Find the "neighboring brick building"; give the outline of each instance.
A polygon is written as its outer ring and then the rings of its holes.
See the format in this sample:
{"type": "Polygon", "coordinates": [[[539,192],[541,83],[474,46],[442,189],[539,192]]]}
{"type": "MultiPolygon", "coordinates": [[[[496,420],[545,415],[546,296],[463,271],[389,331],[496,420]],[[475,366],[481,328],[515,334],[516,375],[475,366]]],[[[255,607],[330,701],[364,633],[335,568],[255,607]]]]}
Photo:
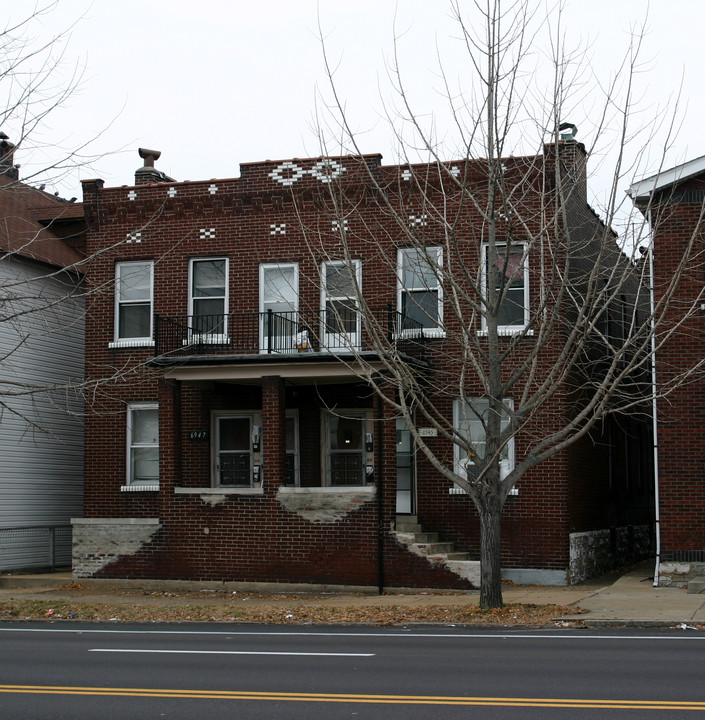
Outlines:
{"type": "MultiPolygon", "coordinates": [[[[468,587],[477,582],[479,530],[470,500],[413,450],[408,431],[359,375],[360,362],[372,372],[384,370],[384,359],[371,351],[370,332],[382,332],[422,378],[442,377],[456,368],[444,342],[443,290],[413,252],[370,179],[388,189],[387,199],[408,215],[410,232],[423,232],[429,257],[443,264],[444,229],[426,214],[424,203],[434,186],[433,166],[381,166],[381,156],[322,158],[245,164],[239,178],[177,183],[154,169],[155,151],[140,151],[145,161],[132,187],[104,188],[101,180],[84,181],[84,204],[89,230],[89,306],[86,356],[89,378],[115,377],[101,387],[87,420],[85,518],[74,524],[74,571],[77,576],[174,578],[384,586],[468,587]],[[349,289],[360,283],[371,312],[361,319],[349,289]],[[339,233],[350,233],[351,255],[342,263],[339,233]],[[423,187],[409,179],[425,177],[423,187]]],[[[571,582],[648,551],[651,517],[649,467],[625,462],[644,437],[639,426],[625,451],[626,425],[605,421],[601,435],[585,439],[525,474],[504,508],[502,562],[506,576],[520,581],[571,582]]],[[[585,148],[574,141],[561,144],[560,159],[577,188],[571,229],[588,244],[599,221],[585,203],[585,148]]],[[[546,155],[506,159],[507,170],[525,179],[524,203],[541,218],[549,166],[556,167],[555,146],[547,146],[546,155]]],[[[573,412],[575,399],[563,392],[532,433],[548,432],[573,412]]],[[[460,233],[472,238],[478,210],[462,206],[450,193],[446,198],[460,233]]],[[[482,188],[481,162],[459,161],[445,167],[450,177],[463,177],[482,188]]],[[[520,327],[531,302],[528,280],[513,285],[520,327]]],[[[462,251],[482,265],[482,244],[464,243],[462,251]]],[[[522,434],[518,435],[505,462],[522,457],[522,434]]],[[[444,413],[453,418],[455,401],[448,396],[444,413]]],[[[471,392],[483,395],[477,381],[468,380],[471,392]]]]}
{"type": "Polygon", "coordinates": [[[658,313],[664,312],[657,334],[658,344],[656,355],[658,477],[658,491],[660,550],[656,575],[660,584],[681,586],[705,575],[705,384],[705,264],[704,260],[705,156],[687,162],[636,183],[630,187],[629,194],[649,222],[653,243],[654,298],[658,313]]]}

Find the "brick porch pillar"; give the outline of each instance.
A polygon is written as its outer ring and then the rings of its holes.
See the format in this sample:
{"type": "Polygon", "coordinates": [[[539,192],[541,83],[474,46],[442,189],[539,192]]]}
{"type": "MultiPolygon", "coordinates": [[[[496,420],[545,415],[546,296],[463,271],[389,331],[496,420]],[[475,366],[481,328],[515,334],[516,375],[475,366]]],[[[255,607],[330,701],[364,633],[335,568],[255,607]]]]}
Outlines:
{"type": "Polygon", "coordinates": [[[181,430],[181,383],[177,381],[170,381],[161,379],[158,384],[159,418],[160,514],[165,515],[173,503],[174,493],[174,487],[181,484],[181,465],[182,453],[181,430]]]}
{"type": "Polygon", "coordinates": [[[278,376],[264,376],[262,380],[262,445],[263,473],[265,492],[270,491],[276,492],[277,488],[284,483],[285,473],[285,456],[286,452],[285,435],[285,391],[283,379],[278,376]]]}

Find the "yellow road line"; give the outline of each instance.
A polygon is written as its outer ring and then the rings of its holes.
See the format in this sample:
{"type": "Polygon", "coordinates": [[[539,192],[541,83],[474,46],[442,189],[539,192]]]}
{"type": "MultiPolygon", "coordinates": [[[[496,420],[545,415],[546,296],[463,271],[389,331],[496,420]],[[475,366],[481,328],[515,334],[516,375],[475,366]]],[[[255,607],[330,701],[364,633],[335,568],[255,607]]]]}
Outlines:
{"type": "Polygon", "coordinates": [[[195,699],[257,700],[373,704],[406,704],[561,708],[580,708],[674,710],[705,711],[705,702],[583,699],[549,698],[520,698],[398,695],[302,693],[238,691],[220,691],[134,688],[108,688],[72,686],[6,685],[0,685],[0,693],[76,695],[195,699]]]}

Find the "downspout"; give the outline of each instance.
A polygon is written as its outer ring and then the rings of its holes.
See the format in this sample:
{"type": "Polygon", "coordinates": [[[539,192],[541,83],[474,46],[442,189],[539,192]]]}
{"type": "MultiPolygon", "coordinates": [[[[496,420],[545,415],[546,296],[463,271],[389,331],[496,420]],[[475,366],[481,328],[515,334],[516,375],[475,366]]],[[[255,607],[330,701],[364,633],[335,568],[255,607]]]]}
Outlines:
{"type": "Polygon", "coordinates": [[[661,554],[660,521],[659,481],[658,442],[657,409],[656,347],[655,324],[654,255],[654,243],[651,208],[649,208],[647,217],[649,226],[649,264],[651,335],[651,373],[652,395],[652,428],[653,450],[654,492],[654,514],[656,553],[653,583],[653,587],[659,587],[660,558],[661,554]]]}
{"type": "Polygon", "coordinates": [[[384,591],[384,536],[383,493],[383,404],[381,396],[377,395],[377,400],[377,466],[376,473],[377,511],[377,552],[378,582],[378,592],[381,596],[384,591]]]}

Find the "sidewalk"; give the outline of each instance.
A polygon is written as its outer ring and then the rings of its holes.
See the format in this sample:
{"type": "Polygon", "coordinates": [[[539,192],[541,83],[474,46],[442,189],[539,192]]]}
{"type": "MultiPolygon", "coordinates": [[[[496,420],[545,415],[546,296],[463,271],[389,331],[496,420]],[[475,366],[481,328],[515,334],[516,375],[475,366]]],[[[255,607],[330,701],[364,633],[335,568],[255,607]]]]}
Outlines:
{"type": "MultiPolygon", "coordinates": [[[[652,587],[653,561],[647,561],[618,577],[610,576],[580,585],[563,587],[506,585],[503,590],[505,604],[554,605],[576,607],[576,614],[562,616],[559,620],[579,622],[588,626],[705,626],[705,594],[688,594],[685,589],[652,587]]],[[[169,581],[79,580],[74,584],[70,572],[38,575],[0,575],[0,602],[11,600],[39,600],[53,602],[64,600],[85,603],[103,603],[117,606],[138,604],[145,607],[168,604],[173,606],[194,603],[195,594],[200,605],[223,603],[223,586],[211,583],[189,583],[169,581]],[[219,591],[212,589],[214,585],[221,587],[219,591]]],[[[370,608],[405,607],[410,609],[434,606],[478,606],[478,593],[463,593],[436,591],[401,591],[392,588],[384,595],[357,588],[353,590],[317,591],[311,594],[309,604],[313,603],[322,608],[361,607],[370,608]]],[[[230,583],[226,592],[232,596],[247,595],[248,604],[271,608],[286,607],[293,591],[305,596],[300,587],[283,589],[267,586],[269,590],[230,583]]]]}

